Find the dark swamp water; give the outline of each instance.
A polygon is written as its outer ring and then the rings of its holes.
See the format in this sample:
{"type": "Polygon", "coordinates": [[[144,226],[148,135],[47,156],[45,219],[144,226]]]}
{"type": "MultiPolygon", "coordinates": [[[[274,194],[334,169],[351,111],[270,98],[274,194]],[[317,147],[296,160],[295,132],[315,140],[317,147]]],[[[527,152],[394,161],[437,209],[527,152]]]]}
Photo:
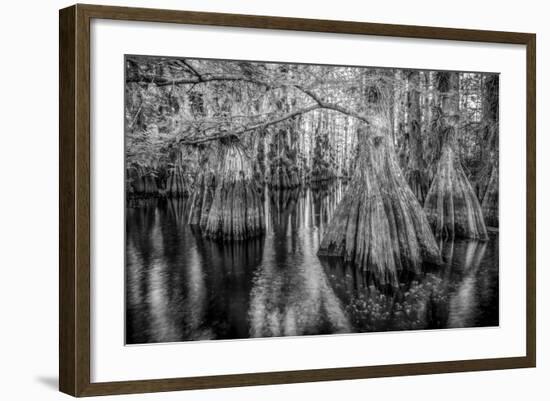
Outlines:
{"type": "Polygon", "coordinates": [[[497,326],[499,321],[498,250],[498,233],[492,233],[489,242],[465,241],[441,242],[444,265],[428,268],[418,277],[402,277],[399,289],[378,288],[370,279],[336,258],[319,258],[316,254],[322,235],[343,192],[342,183],[320,190],[305,189],[266,193],[267,233],[263,238],[236,243],[217,243],[201,237],[200,233],[186,223],[187,203],[184,199],[153,199],[128,201],[126,215],[126,344],[136,344],[178,341],[385,331],[497,326]]]}

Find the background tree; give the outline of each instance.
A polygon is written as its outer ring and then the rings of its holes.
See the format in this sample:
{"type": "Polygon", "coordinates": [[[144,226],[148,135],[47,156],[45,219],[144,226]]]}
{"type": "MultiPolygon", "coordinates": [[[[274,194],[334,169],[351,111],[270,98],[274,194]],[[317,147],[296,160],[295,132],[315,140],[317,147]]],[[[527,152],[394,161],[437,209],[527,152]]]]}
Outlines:
{"type": "Polygon", "coordinates": [[[487,239],[487,233],[480,205],[473,189],[463,169],[457,153],[460,115],[459,110],[459,74],[455,72],[438,72],[436,79],[440,100],[440,111],[437,124],[438,137],[441,142],[441,153],[436,172],[425,202],[425,211],[437,237],[450,238],[461,237],[479,239],[483,240],[487,239]]]}
{"type": "Polygon", "coordinates": [[[486,77],[484,83],[483,111],[484,121],[482,131],[485,144],[483,158],[486,162],[482,182],[487,182],[487,184],[481,186],[480,197],[482,200],[482,208],[486,223],[490,226],[495,227],[499,227],[499,208],[498,204],[499,198],[499,137],[498,133],[499,127],[499,77],[495,73],[486,77]]]}
{"type": "Polygon", "coordinates": [[[416,70],[411,70],[406,73],[408,81],[407,104],[407,110],[408,122],[407,120],[409,149],[406,170],[406,179],[411,189],[419,201],[423,204],[428,188],[428,181],[424,171],[426,167],[423,155],[422,125],[421,106],[421,93],[420,72],[416,70]]]}

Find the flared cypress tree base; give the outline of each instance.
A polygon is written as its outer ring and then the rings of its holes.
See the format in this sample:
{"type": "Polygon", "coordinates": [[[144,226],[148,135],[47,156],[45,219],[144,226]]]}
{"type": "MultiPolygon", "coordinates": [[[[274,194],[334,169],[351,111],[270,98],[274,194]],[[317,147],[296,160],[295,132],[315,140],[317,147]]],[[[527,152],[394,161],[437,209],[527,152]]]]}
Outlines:
{"type": "Polygon", "coordinates": [[[197,188],[192,200],[192,206],[189,218],[190,224],[199,224],[204,235],[209,238],[226,241],[238,241],[259,236],[265,234],[265,225],[262,199],[258,190],[259,184],[254,178],[251,163],[238,144],[224,144],[220,147],[214,173],[205,173],[199,180],[197,188]]]}
{"type": "Polygon", "coordinates": [[[183,170],[179,167],[175,167],[169,174],[166,184],[165,192],[167,196],[172,197],[185,197],[189,195],[189,184],[186,179],[183,170]]]}
{"type": "Polygon", "coordinates": [[[443,147],[439,164],[425,202],[424,209],[436,237],[445,239],[460,238],[466,238],[482,240],[488,240],[487,232],[481,207],[474,191],[466,175],[451,146],[448,144],[443,147]]]}
{"type": "Polygon", "coordinates": [[[437,264],[441,262],[439,250],[421,205],[409,188],[399,167],[393,149],[385,136],[367,138],[364,134],[359,137],[359,152],[356,169],[347,192],[337,208],[320,245],[319,255],[341,256],[363,271],[371,274],[381,284],[397,285],[399,273],[403,271],[419,272],[423,263],[433,263],[437,264]]]}

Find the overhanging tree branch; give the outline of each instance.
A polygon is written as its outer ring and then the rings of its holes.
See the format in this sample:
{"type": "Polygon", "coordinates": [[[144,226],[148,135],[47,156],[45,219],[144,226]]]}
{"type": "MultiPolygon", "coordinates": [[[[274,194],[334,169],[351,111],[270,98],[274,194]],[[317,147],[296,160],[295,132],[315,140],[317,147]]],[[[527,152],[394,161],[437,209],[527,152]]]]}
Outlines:
{"type": "Polygon", "coordinates": [[[239,139],[244,134],[260,129],[266,128],[284,121],[309,112],[320,109],[332,110],[355,118],[369,125],[369,120],[367,116],[362,115],[346,108],[330,102],[326,102],[320,98],[314,93],[297,85],[291,85],[306,94],[314,100],[316,104],[291,112],[277,118],[260,123],[231,132],[226,132],[214,135],[204,137],[196,138],[181,139],[178,144],[186,145],[190,145],[231,138],[239,139]]]}
{"type": "Polygon", "coordinates": [[[292,118],[321,108],[321,105],[315,104],[286,114],[277,118],[265,122],[252,125],[248,127],[242,128],[234,132],[229,133],[229,132],[213,135],[205,137],[182,139],[178,143],[187,145],[198,144],[228,138],[238,138],[242,135],[257,130],[266,128],[292,118]]]}
{"type": "Polygon", "coordinates": [[[275,86],[267,82],[238,75],[222,75],[202,74],[186,60],[182,59],[178,63],[186,68],[194,77],[192,78],[184,78],[173,80],[155,77],[151,80],[147,81],[134,77],[129,77],[126,82],[133,82],[140,83],[142,82],[153,83],[158,86],[162,86],[186,84],[194,84],[220,81],[230,81],[251,83],[257,85],[270,89],[285,87],[296,89],[313,100],[316,104],[289,113],[275,119],[243,128],[231,133],[227,132],[198,138],[180,139],[179,144],[197,144],[227,138],[238,138],[242,135],[256,130],[270,126],[317,109],[323,109],[332,110],[355,118],[369,125],[368,117],[338,104],[326,101],[314,92],[300,85],[294,84],[282,84],[275,86]]]}
{"type": "Polygon", "coordinates": [[[309,112],[320,109],[325,109],[332,110],[356,118],[365,123],[370,124],[367,117],[334,104],[319,100],[316,104],[291,112],[277,118],[265,122],[252,125],[248,127],[242,128],[233,132],[226,132],[204,137],[183,139],[179,140],[179,144],[186,145],[191,145],[231,138],[239,139],[243,135],[256,130],[266,128],[284,121],[309,112]]]}
{"type": "Polygon", "coordinates": [[[312,91],[304,88],[298,85],[291,85],[295,88],[304,93],[314,100],[321,108],[336,111],[340,113],[354,117],[362,121],[367,124],[369,124],[369,120],[367,117],[347,108],[331,102],[327,102],[322,99],[312,91]]]}
{"type": "Polygon", "coordinates": [[[239,81],[251,83],[269,88],[271,85],[264,82],[240,76],[222,75],[205,75],[203,76],[187,77],[172,80],[160,77],[154,77],[151,79],[146,79],[143,77],[129,77],[126,79],[126,83],[152,83],[160,87],[164,86],[193,84],[222,81],[239,81]]]}
{"type": "Polygon", "coordinates": [[[130,77],[125,81],[128,83],[153,83],[158,86],[163,86],[187,84],[194,84],[220,81],[237,81],[250,83],[262,86],[266,88],[287,87],[296,89],[303,93],[315,101],[321,108],[333,110],[356,118],[368,124],[369,122],[367,117],[340,105],[322,100],[320,97],[310,90],[299,85],[291,84],[285,84],[274,86],[269,83],[241,76],[221,75],[203,75],[196,72],[194,78],[185,78],[170,80],[163,78],[154,77],[153,79],[148,81],[143,79],[139,79],[134,77],[130,77]]]}

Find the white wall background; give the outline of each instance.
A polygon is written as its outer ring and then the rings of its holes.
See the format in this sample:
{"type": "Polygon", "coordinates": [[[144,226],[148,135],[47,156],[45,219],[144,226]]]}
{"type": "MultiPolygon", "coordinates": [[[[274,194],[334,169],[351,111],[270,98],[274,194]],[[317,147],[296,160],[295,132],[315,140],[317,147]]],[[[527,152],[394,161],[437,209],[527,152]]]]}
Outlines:
{"type": "MultiPolygon", "coordinates": [[[[7,2],[3,5],[0,23],[0,270],[0,398],[8,400],[55,400],[67,397],[57,392],[57,299],[58,290],[57,265],[58,233],[57,229],[58,153],[58,9],[72,4],[66,0],[7,2]]],[[[547,383],[550,372],[550,349],[545,341],[548,332],[550,297],[542,284],[548,279],[545,268],[550,257],[545,230],[550,214],[544,206],[550,199],[550,185],[545,177],[550,161],[547,155],[550,139],[545,134],[549,129],[549,120],[544,111],[550,109],[549,78],[545,71],[550,71],[550,28],[544,1],[524,0],[520,2],[463,0],[443,5],[442,1],[390,1],[371,3],[354,0],[339,0],[330,2],[285,0],[260,1],[234,0],[176,0],[107,2],[99,0],[95,3],[134,6],[364,21],[389,23],[535,32],[538,36],[538,120],[538,206],[538,368],[518,370],[288,385],[112,397],[101,399],[164,400],[260,400],[302,399],[332,400],[346,397],[368,399],[446,400],[483,399],[514,400],[520,399],[547,400],[550,394],[547,383]]]]}

